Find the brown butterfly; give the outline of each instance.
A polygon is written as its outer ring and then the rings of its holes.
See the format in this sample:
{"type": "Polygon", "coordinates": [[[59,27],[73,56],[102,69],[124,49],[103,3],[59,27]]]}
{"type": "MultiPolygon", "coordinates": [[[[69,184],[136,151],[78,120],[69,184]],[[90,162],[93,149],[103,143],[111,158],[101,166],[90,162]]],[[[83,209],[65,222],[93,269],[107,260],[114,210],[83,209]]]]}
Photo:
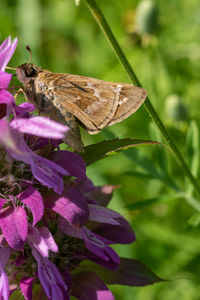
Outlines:
{"type": "Polygon", "coordinates": [[[26,63],[17,67],[16,71],[18,79],[23,85],[23,91],[27,100],[35,105],[38,110],[43,114],[50,117],[50,118],[68,125],[71,129],[67,133],[65,140],[73,149],[79,152],[84,151],[78,126],[79,122],[90,134],[96,134],[106,127],[117,123],[128,117],[138,109],[146,98],[147,94],[143,88],[135,86],[131,84],[110,82],[105,81],[83,76],[59,73],[53,73],[47,70],[43,70],[35,65],[30,63],[26,63]]]}

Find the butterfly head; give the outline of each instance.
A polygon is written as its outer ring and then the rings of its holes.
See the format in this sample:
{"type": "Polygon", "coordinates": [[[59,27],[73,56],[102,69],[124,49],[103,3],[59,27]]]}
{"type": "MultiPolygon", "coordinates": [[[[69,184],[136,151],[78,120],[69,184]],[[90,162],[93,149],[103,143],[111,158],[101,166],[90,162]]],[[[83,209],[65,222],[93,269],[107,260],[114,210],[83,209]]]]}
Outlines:
{"type": "Polygon", "coordinates": [[[31,80],[35,78],[40,70],[40,68],[35,65],[31,63],[25,63],[16,68],[16,72],[18,80],[25,86],[28,85],[31,80]]]}

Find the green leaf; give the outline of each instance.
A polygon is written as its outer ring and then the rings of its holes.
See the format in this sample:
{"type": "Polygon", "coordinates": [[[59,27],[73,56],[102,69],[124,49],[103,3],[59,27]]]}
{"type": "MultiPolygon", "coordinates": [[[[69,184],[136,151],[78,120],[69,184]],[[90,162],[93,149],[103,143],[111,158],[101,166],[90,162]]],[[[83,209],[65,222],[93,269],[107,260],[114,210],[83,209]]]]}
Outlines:
{"type": "Polygon", "coordinates": [[[188,224],[194,227],[197,227],[200,223],[200,213],[199,212],[194,214],[193,214],[188,221],[188,224]]]}
{"type": "Polygon", "coordinates": [[[139,261],[134,259],[124,258],[120,258],[120,264],[117,270],[112,271],[112,270],[105,269],[105,268],[92,262],[88,261],[81,263],[81,269],[83,269],[83,265],[85,270],[90,271],[95,271],[96,274],[107,284],[117,284],[131,286],[144,286],[159,282],[164,280],[160,278],[152,271],[149,268],[139,261]]]}
{"type": "Polygon", "coordinates": [[[187,148],[187,153],[189,165],[191,166],[191,170],[194,175],[197,176],[199,167],[199,153],[200,155],[199,146],[199,130],[196,121],[192,120],[190,124],[188,129],[186,138],[187,148]]]}
{"type": "Polygon", "coordinates": [[[126,176],[127,176],[139,178],[144,179],[159,179],[160,177],[152,175],[153,174],[139,172],[137,171],[128,171],[126,172],[125,172],[121,175],[126,176]]]}
{"type": "MultiPolygon", "coordinates": [[[[188,163],[190,166],[191,171],[194,176],[196,176],[198,175],[199,165],[199,157],[200,153],[199,146],[199,132],[197,124],[195,121],[191,121],[191,122],[188,129],[186,138],[187,152],[187,159],[188,163]]],[[[188,193],[192,195],[193,193],[194,188],[192,184],[187,180],[186,181],[186,188],[188,191],[188,193]]]]}
{"type": "Polygon", "coordinates": [[[80,154],[82,156],[86,163],[88,165],[94,162],[104,158],[108,156],[109,155],[117,153],[117,152],[125,150],[129,148],[141,145],[160,144],[160,143],[151,140],[133,139],[129,138],[121,139],[116,138],[116,139],[106,141],[99,142],[95,144],[89,145],[85,147],[85,152],[80,154]]]}
{"type": "Polygon", "coordinates": [[[127,210],[135,210],[140,209],[144,207],[149,207],[147,206],[155,205],[161,202],[166,202],[183,197],[183,194],[181,193],[175,193],[177,194],[161,196],[153,198],[146,199],[141,201],[136,201],[138,202],[132,203],[130,204],[125,207],[127,210]]]}

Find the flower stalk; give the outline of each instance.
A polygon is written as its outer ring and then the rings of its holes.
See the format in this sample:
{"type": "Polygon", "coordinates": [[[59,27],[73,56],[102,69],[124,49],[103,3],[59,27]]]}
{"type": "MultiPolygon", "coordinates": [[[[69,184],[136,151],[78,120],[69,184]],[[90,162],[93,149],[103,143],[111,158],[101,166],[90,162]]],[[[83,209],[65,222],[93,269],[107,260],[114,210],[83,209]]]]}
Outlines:
{"type": "MultiPolygon", "coordinates": [[[[133,84],[142,87],[142,86],[139,80],[130,64],[121,48],[114,35],[104,16],[102,12],[98,6],[95,0],[85,0],[85,2],[108,40],[115,54],[126,71],[133,84]]],[[[169,148],[181,167],[185,174],[190,180],[192,184],[195,188],[200,197],[200,187],[196,179],[191,172],[181,153],[173,141],[163,123],[159,117],[152,104],[148,96],[143,104],[163,136],[167,143],[169,148]]]]}

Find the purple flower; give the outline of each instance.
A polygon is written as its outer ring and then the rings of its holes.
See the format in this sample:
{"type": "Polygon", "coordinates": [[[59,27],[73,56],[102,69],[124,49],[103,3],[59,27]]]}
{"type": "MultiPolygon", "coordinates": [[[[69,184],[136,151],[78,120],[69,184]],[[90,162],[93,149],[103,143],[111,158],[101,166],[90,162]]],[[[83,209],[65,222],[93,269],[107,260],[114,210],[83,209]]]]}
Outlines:
{"type": "Polygon", "coordinates": [[[127,221],[119,214],[107,208],[105,208],[95,205],[89,205],[89,217],[90,225],[93,220],[96,223],[92,226],[93,230],[92,231],[85,226],[83,226],[79,229],[74,227],[70,225],[67,218],[63,218],[63,214],[59,221],[59,228],[66,234],[73,237],[80,239],[84,241],[85,247],[89,252],[86,251],[82,252],[82,257],[88,258],[93,261],[106,267],[112,269],[116,269],[120,262],[118,256],[112,248],[107,245],[114,243],[132,243],[135,239],[135,235],[127,221]],[[108,231],[100,230],[101,226],[107,226],[108,231]],[[95,233],[96,227],[99,234],[95,233]]]}
{"type": "Polygon", "coordinates": [[[44,257],[40,255],[38,251],[34,249],[32,249],[33,256],[34,256],[38,264],[38,276],[42,286],[48,298],[52,300],[58,300],[56,299],[65,300],[70,299],[68,293],[68,287],[66,283],[64,282],[62,277],[56,266],[51,261],[44,257]]]}
{"type": "Polygon", "coordinates": [[[30,133],[32,131],[39,136],[43,137],[47,136],[48,138],[50,133],[54,127],[53,137],[59,139],[64,136],[63,132],[68,130],[65,126],[49,120],[42,117],[34,117],[27,119],[20,119],[20,123],[18,126],[18,119],[15,119],[9,123],[5,119],[0,120],[0,129],[3,133],[0,137],[0,143],[5,147],[8,154],[15,160],[22,161],[31,166],[32,173],[37,180],[51,188],[53,188],[58,193],[62,193],[63,187],[62,175],[70,176],[70,174],[63,168],[57,164],[45,158],[39,156],[30,149],[25,141],[23,132],[30,133]],[[24,129],[22,125],[24,120],[24,129]]]}
{"type": "Polygon", "coordinates": [[[47,118],[31,115],[34,108],[33,104],[25,103],[16,106],[14,99],[7,89],[12,76],[4,71],[6,66],[13,54],[17,44],[17,38],[12,43],[9,36],[0,47],[0,188],[0,299],[8,300],[10,294],[18,288],[27,300],[40,299],[45,296],[35,296],[35,285],[42,287],[48,299],[55,300],[59,299],[68,300],[71,295],[81,300],[114,300],[113,296],[106,286],[105,280],[118,283],[134,285],[142,285],[156,282],[157,278],[144,278],[145,271],[143,266],[130,260],[128,262],[120,258],[110,246],[115,243],[126,244],[133,242],[135,238],[134,232],[126,220],[118,213],[106,207],[112,196],[115,186],[96,187],[86,175],[86,165],[84,161],[78,154],[59,148],[69,128],[47,118]],[[139,276],[135,276],[135,271],[132,266],[139,270],[139,276]],[[103,272],[101,268],[110,275],[101,277],[103,272]],[[88,263],[93,264],[91,270],[88,263]],[[86,262],[87,269],[83,269],[86,262]],[[100,270],[100,274],[96,274],[100,270]]]}
{"type": "Polygon", "coordinates": [[[0,118],[4,117],[6,115],[8,116],[12,111],[13,107],[15,106],[13,96],[7,91],[5,90],[7,89],[12,77],[12,75],[8,73],[4,72],[4,71],[14,52],[17,45],[17,38],[15,38],[12,43],[11,41],[11,37],[9,37],[1,44],[0,49],[0,118]]]}

